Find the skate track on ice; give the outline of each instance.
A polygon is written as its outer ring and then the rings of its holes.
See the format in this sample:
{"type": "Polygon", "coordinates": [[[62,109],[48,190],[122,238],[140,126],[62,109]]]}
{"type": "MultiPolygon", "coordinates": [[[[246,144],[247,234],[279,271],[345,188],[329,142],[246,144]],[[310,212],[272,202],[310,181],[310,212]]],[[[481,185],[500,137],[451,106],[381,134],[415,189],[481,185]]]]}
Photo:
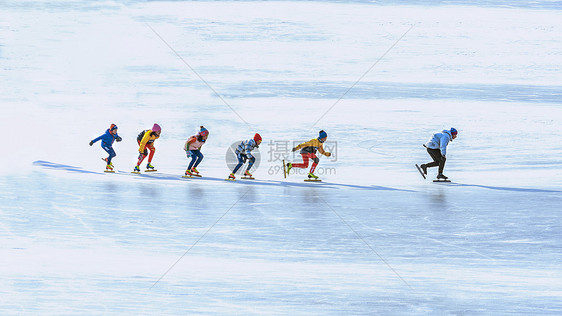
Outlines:
{"type": "MultiPolygon", "coordinates": [[[[419,191],[408,189],[394,188],[375,185],[368,186],[326,182],[312,183],[298,183],[285,181],[267,180],[243,180],[237,179],[237,181],[231,181],[237,184],[265,186],[280,186],[307,187],[334,188],[346,188],[368,190],[383,190],[413,192],[419,192],[419,191]]],[[[443,185],[463,187],[473,187],[494,190],[543,193],[562,193],[562,191],[545,189],[525,188],[508,187],[458,183],[453,181],[449,183],[436,183],[436,185],[442,184],[443,185]]],[[[105,174],[102,172],[96,172],[73,166],[39,160],[32,163],[34,166],[44,168],[77,173],[94,174],[105,174]]],[[[143,173],[134,175],[127,171],[123,170],[117,170],[113,175],[138,177],[145,178],[152,178],[157,180],[188,181],[179,175],[168,174],[159,172],[157,173],[143,173]]],[[[194,179],[196,181],[216,181],[225,182],[224,178],[209,177],[205,177],[194,179]]]]}

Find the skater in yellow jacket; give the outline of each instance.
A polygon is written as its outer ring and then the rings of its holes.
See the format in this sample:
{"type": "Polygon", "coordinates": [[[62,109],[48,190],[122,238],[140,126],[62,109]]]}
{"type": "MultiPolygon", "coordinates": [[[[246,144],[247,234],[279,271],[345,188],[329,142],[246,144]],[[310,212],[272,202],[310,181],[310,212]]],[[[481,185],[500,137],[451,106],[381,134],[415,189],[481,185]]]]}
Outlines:
{"type": "Polygon", "coordinates": [[[154,166],[150,165],[155,152],[154,141],[160,137],[161,131],[161,127],[155,123],[151,129],[142,131],[137,137],[137,141],[139,145],[139,155],[137,164],[134,169],[134,172],[140,172],[140,165],[144,159],[148,156],[147,170],[154,170],[154,166]],[[151,150],[149,155],[148,150],[151,150]]]}
{"type": "Polygon", "coordinates": [[[332,153],[324,151],[323,144],[327,138],[327,134],[324,130],[320,130],[318,138],[312,139],[308,142],[302,143],[292,149],[293,152],[301,149],[300,155],[301,154],[303,158],[303,163],[286,163],[287,171],[286,171],[288,175],[291,168],[307,168],[309,163],[309,159],[313,159],[313,163],[309,172],[308,178],[316,179],[319,177],[313,174],[319,162],[319,158],[315,155],[317,151],[326,156],[330,157],[332,153]]]}

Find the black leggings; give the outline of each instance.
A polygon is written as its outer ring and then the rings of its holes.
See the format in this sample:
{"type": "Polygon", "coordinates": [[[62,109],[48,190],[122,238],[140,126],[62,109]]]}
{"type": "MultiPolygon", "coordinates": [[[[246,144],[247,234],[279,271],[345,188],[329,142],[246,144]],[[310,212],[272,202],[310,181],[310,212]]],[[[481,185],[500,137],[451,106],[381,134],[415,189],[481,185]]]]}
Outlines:
{"type": "Polygon", "coordinates": [[[444,167],[445,166],[446,158],[441,155],[441,153],[440,149],[433,149],[427,148],[428,154],[432,157],[433,161],[434,162],[427,163],[426,166],[428,168],[432,167],[439,166],[438,172],[442,175],[444,167]]]}

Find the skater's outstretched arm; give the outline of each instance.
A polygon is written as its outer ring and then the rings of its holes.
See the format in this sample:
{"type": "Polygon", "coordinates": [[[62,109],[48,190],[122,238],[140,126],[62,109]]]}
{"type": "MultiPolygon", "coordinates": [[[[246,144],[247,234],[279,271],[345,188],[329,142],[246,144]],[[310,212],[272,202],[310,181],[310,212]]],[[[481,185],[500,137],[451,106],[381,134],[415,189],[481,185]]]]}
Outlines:
{"type": "Polygon", "coordinates": [[[103,134],[96,138],[92,140],[91,141],[89,144],[91,146],[95,143],[103,138],[106,134],[105,132],[104,134],[103,134]]]}

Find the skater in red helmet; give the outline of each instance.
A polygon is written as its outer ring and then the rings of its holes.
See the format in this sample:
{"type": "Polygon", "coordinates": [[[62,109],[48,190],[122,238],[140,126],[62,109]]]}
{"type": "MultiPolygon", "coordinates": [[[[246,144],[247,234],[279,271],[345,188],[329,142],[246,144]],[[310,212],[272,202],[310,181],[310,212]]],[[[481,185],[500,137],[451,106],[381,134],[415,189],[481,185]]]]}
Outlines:
{"type": "Polygon", "coordinates": [[[256,148],[258,148],[262,141],[262,136],[258,133],[256,133],[253,138],[242,142],[238,146],[235,151],[238,161],[237,165],[229,176],[228,179],[234,180],[236,172],[242,167],[245,162],[249,160],[248,166],[244,174],[245,177],[253,178],[253,175],[249,171],[255,163],[256,159],[251,152],[256,148]]]}

